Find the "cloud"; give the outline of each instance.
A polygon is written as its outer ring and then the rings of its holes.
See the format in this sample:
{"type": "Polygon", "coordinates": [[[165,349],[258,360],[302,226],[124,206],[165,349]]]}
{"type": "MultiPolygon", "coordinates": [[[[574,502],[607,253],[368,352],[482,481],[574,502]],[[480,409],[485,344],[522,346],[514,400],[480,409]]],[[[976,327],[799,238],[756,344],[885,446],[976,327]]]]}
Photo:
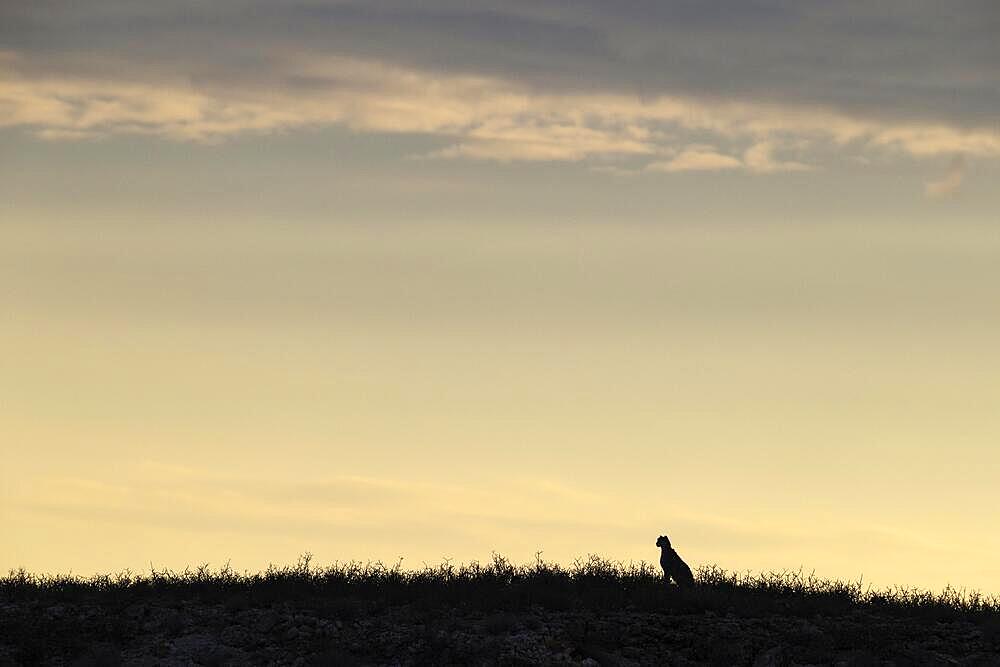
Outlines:
{"type": "Polygon", "coordinates": [[[591,156],[612,156],[647,154],[655,150],[654,145],[646,140],[647,135],[629,128],[602,127],[598,124],[589,126],[569,117],[559,118],[550,114],[546,117],[532,116],[529,114],[518,117],[491,117],[478,124],[474,122],[463,134],[463,141],[432,153],[428,157],[445,158],[467,158],[483,160],[514,161],[578,161],[591,156]]]}
{"type": "Polygon", "coordinates": [[[152,70],[183,80],[243,85],[260,80],[279,81],[282,61],[305,53],[309,58],[346,57],[451,76],[474,76],[520,82],[535,92],[677,96],[818,108],[891,125],[946,126],[968,130],[989,129],[1000,102],[1000,52],[995,48],[1000,12],[991,0],[970,0],[944,18],[934,2],[886,0],[875,5],[727,0],[723,2],[582,0],[578,3],[519,0],[302,0],[290,4],[261,0],[217,0],[209,4],[183,0],[158,3],[129,3],[118,0],[93,0],[84,6],[62,1],[43,3],[3,3],[0,44],[22,52],[37,70],[141,80],[152,70]]]}
{"type": "Polygon", "coordinates": [[[171,140],[213,143],[244,133],[270,133],[337,125],[361,132],[423,134],[439,138],[442,146],[425,154],[426,158],[507,161],[600,161],[605,169],[617,159],[643,160],[636,168],[656,172],[744,170],[765,174],[813,169],[807,149],[840,151],[855,156],[902,153],[920,157],[959,153],[984,157],[1000,157],[1000,134],[994,129],[970,129],[911,119],[889,120],[845,113],[834,108],[793,102],[765,102],[737,96],[713,98],[683,92],[640,95],[620,91],[558,88],[543,91],[524,81],[500,76],[425,69],[353,56],[283,52],[267,61],[257,76],[236,67],[230,76],[185,77],[159,62],[137,67],[111,59],[98,74],[68,58],[51,57],[39,64],[20,52],[0,52],[0,127],[20,127],[51,141],[91,139],[118,134],[143,134],[171,140]],[[787,158],[789,146],[804,160],[787,158]],[[714,147],[698,148],[706,140],[714,147]]]}
{"type": "Polygon", "coordinates": [[[158,462],[146,462],[125,466],[113,481],[84,476],[44,476],[11,488],[11,509],[39,512],[70,519],[129,524],[151,524],[197,531],[231,530],[238,531],[280,530],[298,532],[332,528],[368,531],[386,530],[407,524],[430,526],[489,511],[489,516],[511,522],[534,520],[564,527],[578,522],[579,508],[606,507],[609,499],[553,478],[514,479],[486,488],[396,479],[338,475],[311,480],[236,475],[158,462]]]}
{"type": "Polygon", "coordinates": [[[957,155],[952,160],[947,171],[941,179],[925,183],[925,193],[928,197],[937,198],[949,197],[955,195],[960,189],[964,180],[966,169],[966,163],[963,155],[957,155]]]}
{"type": "Polygon", "coordinates": [[[705,148],[688,148],[669,161],[654,162],[648,165],[647,169],[651,171],[677,172],[688,171],[715,171],[739,168],[743,166],[742,162],[737,158],[719,153],[710,147],[705,148]]]}
{"type": "Polygon", "coordinates": [[[813,169],[810,165],[791,160],[782,160],[774,158],[775,146],[773,141],[764,140],[755,143],[745,150],[741,159],[734,156],[718,152],[713,146],[690,146],[670,160],[652,162],[645,167],[649,171],[675,172],[692,171],[716,171],[741,169],[757,173],[769,174],[778,172],[807,171],[813,169]]]}
{"type": "Polygon", "coordinates": [[[808,171],[813,168],[809,165],[792,160],[779,160],[774,157],[775,145],[773,141],[761,141],[748,148],[744,153],[743,158],[745,166],[752,171],[760,173],[768,173],[798,171],[808,171]]]}
{"type": "Polygon", "coordinates": [[[625,178],[637,176],[644,172],[640,169],[636,168],[623,167],[615,165],[598,165],[590,167],[590,170],[596,173],[606,174],[620,178],[625,178]]]}

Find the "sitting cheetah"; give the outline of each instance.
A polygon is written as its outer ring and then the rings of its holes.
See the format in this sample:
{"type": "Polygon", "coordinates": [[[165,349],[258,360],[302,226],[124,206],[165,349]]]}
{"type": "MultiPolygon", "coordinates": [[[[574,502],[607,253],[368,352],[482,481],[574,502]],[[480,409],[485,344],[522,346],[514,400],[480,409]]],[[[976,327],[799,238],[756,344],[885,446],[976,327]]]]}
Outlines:
{"type": "Polygon", "coordinates": [[[694,584],[694,578],[691,570],[672,547],[667,536],[662,535],[657,538],[656,544],[661,550],[660,563],[664,573],[665,580],[669,583],[671,577],[680,588],[691,588],[694,584]]]}

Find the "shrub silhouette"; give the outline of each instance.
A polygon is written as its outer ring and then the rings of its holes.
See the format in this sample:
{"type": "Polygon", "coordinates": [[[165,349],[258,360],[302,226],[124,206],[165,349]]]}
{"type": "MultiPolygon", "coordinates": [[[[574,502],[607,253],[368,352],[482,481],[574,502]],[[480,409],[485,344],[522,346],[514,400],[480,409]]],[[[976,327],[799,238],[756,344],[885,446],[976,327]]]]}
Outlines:
{"type": "Polygon", "coordinates": [[[498,553],[486,564],[475,561],[457,566],[449,562],[414,570],[403,569],[401,561],[390,566],[380,562],[345,562],[315,568],[307,552],[293,566],[270,566],[262,573],[237,573],[227,564],[214,571],[206,564],[179,572],[152,569],[147,575],[127,571],[90,577],[32,574],[20,568],[0,578],[0,599],[12,602],[71,602],[94,601],[121,607],[149,598],[180,601],[189,599],[228,605],[253,605],[291,600],[309,600],[321,604],[349,606],[359,615],[368,607],[400,604],[461,606],[492,611],[533,607],[549,608],[631,609],[682,613],[710,611],[751,615],[774,613],[808,615],[841,613],[860,607],[894,615],[946,618],[989,616],[1000,619],[1000,598],[948,588],[939,593],[897,587],[879,590],[854,582],[822,579],[801,570],[763,573],[730,572],[713,565],[700,566],[693,575],[697,587],[669,590],[663,586],[663,575],[647,562],[617,562],[592,554],[566,567],[537,559],[533,564],[515,565],[498,553]]]}

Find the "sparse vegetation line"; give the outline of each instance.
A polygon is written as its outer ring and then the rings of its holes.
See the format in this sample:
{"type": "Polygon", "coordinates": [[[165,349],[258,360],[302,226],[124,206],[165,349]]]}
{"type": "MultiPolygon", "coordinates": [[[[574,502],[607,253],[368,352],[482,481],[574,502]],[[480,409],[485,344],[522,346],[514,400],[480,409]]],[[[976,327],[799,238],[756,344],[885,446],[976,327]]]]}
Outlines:
{"type": "Polygon", "coordinates": [[[129,572],[89,576],[32,574],[20,568],[0,578],[0,598],[10,601],[41,599],[73,601],[82,599],[133,600],[148,596],[208,600],[240,593],[265,599],[276,600],[316,596],[357,598],[379,603],[461,604],[511,608],[527,606],[608,608],[753,613],[841,613],[851,608],[862,607],[894,615],[930,615],[941,617],[992,615],[1000,617],[1000,597],[949,588],[938,593],[899,587],[876,589],[861,583],[820,578],[802,571],[762,572],[729,572],[714,565],[700,566],[695,572],[696,587],[682,591],[665,583],[659,570],[647,562],[619,562],[593,555],[577,560],[567,567],[537,559],[533,564],[517,565],[497,553],[489,563],[473,562],[456,566],[448,560],[435,567],[404,569],[401,561],[391,566],[380,562],[350,562],[314,567],[311,554],[305,553],[295,565],[269,566],[263,573],[236,572],[227,564],[213,571],[207,563],[179,572],[152,569],[146,574],[129,572]]]}
{"type": "Polygon", "coordinates": [[[627,665],[936,664],[1000,665],[1000,600],[951,589],[936,593],[898,588],[879,591],[855,582],[829,581],[804,572],[734,573],[711,565],[697,569],[694,586],[669,585],[659,569],[646,562],[621,563],[590,555],[565,567],[541,561],[519,566],[496,554],[489,563],[443,564],[410,571],[396,564],[347,562],[317,568],[307,553],[295,564],[256,573],[236,573],[228,564],[213,570],[207,564],[180,572],[166,570],[85,577],[12,571],[0,579],[0,664],[118,664],[439,665],[616,664],[627,665]]]}

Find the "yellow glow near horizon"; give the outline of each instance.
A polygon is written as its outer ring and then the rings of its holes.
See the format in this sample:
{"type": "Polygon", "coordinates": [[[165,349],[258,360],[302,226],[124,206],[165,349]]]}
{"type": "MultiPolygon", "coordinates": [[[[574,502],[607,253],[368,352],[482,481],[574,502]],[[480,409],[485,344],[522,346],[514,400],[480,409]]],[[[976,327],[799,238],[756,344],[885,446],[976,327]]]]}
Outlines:
{"type": "Polygon", "coordinates": [[[8,226],[0,253],[6,321],[0,329],[4,536],[0,567],[83,573],[226,562],[251,570],[313,552],[318,562],[353,559],[419,564],[488,558],[492,550],[526,562],[539,550],[556,562],[594,553],[617,559],[656,559],[655,536],[666,532],[691,565],[714,563],[732,569],[815,569],[818,575],[933,588],[954,585],[998,591],[995,480],[998,463],[1000,284],[1000,234],[995,226],[790,225],[713,227],[650,225],[382,225],[276,229],[254,224],[201,229],[192,225],[120,228],[95,224],[90,229],[8,226]]]}

